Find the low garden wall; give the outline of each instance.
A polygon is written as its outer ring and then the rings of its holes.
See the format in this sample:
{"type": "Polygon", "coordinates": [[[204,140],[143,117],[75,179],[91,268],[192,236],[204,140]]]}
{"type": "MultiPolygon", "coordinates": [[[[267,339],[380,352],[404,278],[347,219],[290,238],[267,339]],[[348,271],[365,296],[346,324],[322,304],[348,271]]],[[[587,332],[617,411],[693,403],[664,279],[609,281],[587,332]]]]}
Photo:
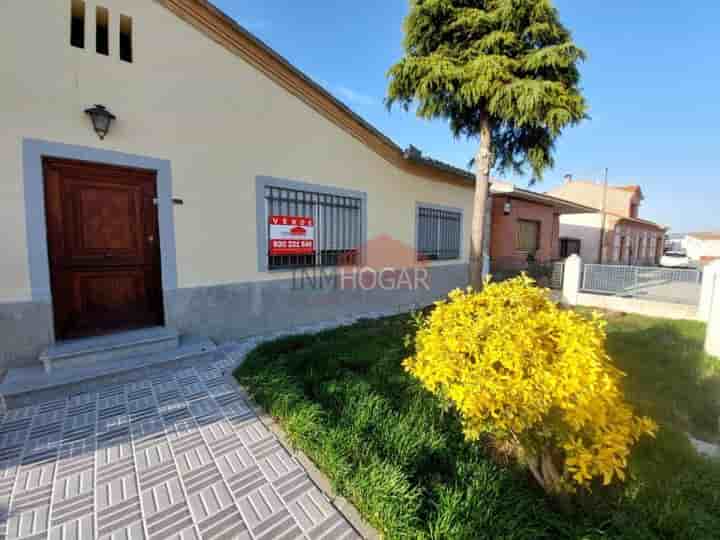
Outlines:
{"type": "Polygon", "coordinates": [[[684,304],[664,302],[589,293],[578,292],[577,301],[576,305],[592,307],[609,310],[636,314],[653,317],[657,317],[678,320],[698,320],[698,307],[684,304]]]}

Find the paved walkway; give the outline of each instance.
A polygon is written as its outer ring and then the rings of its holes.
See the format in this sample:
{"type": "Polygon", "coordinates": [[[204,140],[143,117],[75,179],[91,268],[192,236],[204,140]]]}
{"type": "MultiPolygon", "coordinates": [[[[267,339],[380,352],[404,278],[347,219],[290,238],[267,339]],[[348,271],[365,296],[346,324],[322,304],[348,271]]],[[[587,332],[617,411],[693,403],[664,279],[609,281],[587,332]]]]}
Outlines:
{"type": "Polygon", "coordinates": [[[224,373],[233,363],[229,356],[219,361],[177,370],[158,368],[145,381],[105,386],[98,391],[9,411],[0,426],[0,538],[69,540],[204,539],[280,540],[291,539],[356,539],[358,534],[309,479],[308,474],[255,415],[231,377],[224,373]]]}

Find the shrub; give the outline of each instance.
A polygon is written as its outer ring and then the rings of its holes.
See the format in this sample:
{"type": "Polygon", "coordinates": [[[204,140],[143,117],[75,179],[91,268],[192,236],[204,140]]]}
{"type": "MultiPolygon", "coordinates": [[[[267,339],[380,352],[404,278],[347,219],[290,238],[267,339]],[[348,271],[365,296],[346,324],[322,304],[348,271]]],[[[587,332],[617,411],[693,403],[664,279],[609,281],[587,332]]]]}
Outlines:
{"type": "Polygon", "coordinates": [[[404,360],[405,369],[419,379],[426,388],[454,406],[460,414],[466,438],[472,441],[489,434],[501,445],[512,447],[515,456],[528,466],[534,477],[549,494],[570,493],[579,487],[589,488],[595,478],[607,485],[617,478],[623,481],[631,447],[644,435],[654,435],[658,427],[651,419],[637,416],[625,401],[619,384],[624,374],[615,368],[605,349],[605,322],[596,315],[589,319],[573,311],[562,309],[550,300],[548,291],[535,286],[533,280],[524,275],[501,283],[487,283],[481,292],[456,290],[427,315],[418,317],[415,339],[415,355],[404,360]]]}

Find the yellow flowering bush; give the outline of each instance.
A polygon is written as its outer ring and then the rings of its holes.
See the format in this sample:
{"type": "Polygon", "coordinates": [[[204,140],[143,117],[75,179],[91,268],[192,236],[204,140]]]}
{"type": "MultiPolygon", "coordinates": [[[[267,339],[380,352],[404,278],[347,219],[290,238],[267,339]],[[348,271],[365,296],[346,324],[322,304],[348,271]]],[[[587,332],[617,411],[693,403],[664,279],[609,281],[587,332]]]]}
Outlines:
{"type": "Polygon", "coordinates": [[[481,292],[455,290],[428,315],[419,319],[415,338],[416,354],[404,361],[405,368],[429,390],[447,400],[459,411],[467,439],[476,440],[485,434],[514,449],[517,457],[527,464],[536,480],[550,493],[566,493],[588,485],[597,477],[607,485],[616,478],[622,480],[632,446],[644,435],[654,435],[658,427],[650,418],[636,416],[621,394],[620,381],[624,374],[616,368],[606,351],[605,321],[596,315],[590,320],[573,311],[563,309],[551,300],[547,290],[536,287],[533,280],[524,275],[501,283],[488,282],[481,292]]]}

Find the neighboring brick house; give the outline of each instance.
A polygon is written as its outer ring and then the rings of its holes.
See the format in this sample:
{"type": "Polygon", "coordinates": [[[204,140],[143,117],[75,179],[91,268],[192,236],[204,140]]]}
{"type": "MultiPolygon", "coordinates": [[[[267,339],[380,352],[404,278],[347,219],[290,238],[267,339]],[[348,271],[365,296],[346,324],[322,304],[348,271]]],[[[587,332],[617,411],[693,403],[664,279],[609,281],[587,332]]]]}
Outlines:
{"type": "Polygon", "coordinates": [[[639,217],[641,204],[645,198],[639,185],[619,186],[608,186],[590,181],[574,180],[569,174],[562,185],[550,190],[547,194],[594,208],[599,212],[592,214],[567,214],[560,217],[560,249],[563,256],[578,253],[585,262],[639,265],[656,265],[663,253],[666,227],[639,217]]]}
{"type": "Polygon", "coordinates": [[[490,244],[491,272],[518,269],[526,267],[529,259],[544,263],[561,258],[561,248],[559,238],[561,217],[567,214],[580,215],[597,213],[593,208],[544,194],[519,188],[509,183],[493,181],[491,188],[490,223],[491,223],[490,244]]]}

